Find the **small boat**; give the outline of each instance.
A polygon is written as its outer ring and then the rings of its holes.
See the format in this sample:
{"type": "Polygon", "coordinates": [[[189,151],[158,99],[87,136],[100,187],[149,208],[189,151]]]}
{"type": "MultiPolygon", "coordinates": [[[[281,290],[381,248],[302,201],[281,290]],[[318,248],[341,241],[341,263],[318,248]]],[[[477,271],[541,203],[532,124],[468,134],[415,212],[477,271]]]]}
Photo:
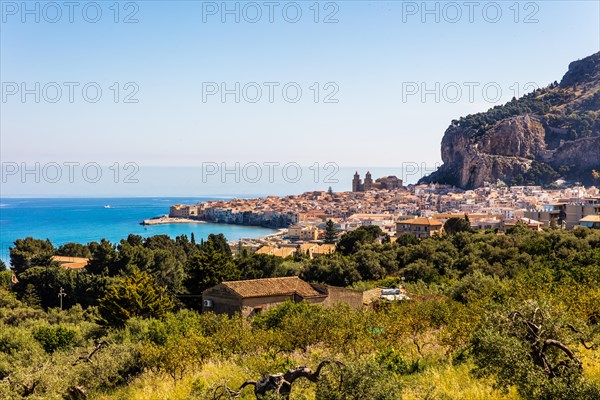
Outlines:
{"type": "Polygon", "coordinates": [[[104,205],[103,208],[107,209],[111,208],[110,205],[104,205]]]}

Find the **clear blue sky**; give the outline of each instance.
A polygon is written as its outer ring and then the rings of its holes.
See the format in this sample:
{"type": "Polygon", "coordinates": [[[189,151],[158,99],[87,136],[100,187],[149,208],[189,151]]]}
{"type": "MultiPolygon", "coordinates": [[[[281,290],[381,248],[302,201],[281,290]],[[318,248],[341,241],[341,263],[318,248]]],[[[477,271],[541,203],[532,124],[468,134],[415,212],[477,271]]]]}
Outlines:
{"type": "MultiPolygon", "coordinates": [[[[2,84],[0,156],[3,162],[95,162],[106,165],[131,161],[141,166],[197,166],[204,162],[296,162],[303,165],[330,162],[343,166],[395,167],[404,162],[440,162],[440,140],[450,120],[510,100],[518,86],[522,95],[529,82],[542,86],[561,78],[570,62],[600,51],[600,10],[599,1],[549,1],[527,2],[478,2],[471,11],[463,2],[427,2],[431,14],[423,14],[422,2],[348,1],[320,2],[316,24],[314,1],[298,2],[302,15],[296,23],[288,22],[295,18],[296,6],[285,1],[275,2],[272,24],[264,1],[256,1],[262,14],[255,24],[256,7],[238,1],[240,23],[235,23],[235,15],[221,15],[222,2],[180,1],[153,1],[121,2],[116,24],[114,1],[98,1],[102,14],[97,23],[87,22],[96,18],[96,9],[83,1],[73,10],[73,22],[69,22],[69,9],[61,5],[61,18],[47,2],[27,2],[34,14],[25,13],[20,2],[2,2],[0,66],[2,84]],[[222,104],[219,94],[202,99],[205,82],[226,83],[229,88],[255,81],[261,85],[263,97],[256,104],[229,94],[222,104]],[[302,96],[296,104],[283,99],[281,86],[294,81],[302,90],[302,96]],[[94,81],[103,91],[97,104],[84,100],[81,86],[94,81]],[[33,95],[10,94],[22,83],[32,90],[39,81],[41,100],[37,104],[33,95]],[[433,93],[421,99],[421,84],[433,90],[437,82],[448,90],[437,102],[433,93]],[[276,82],[273,104],[268,101],[268,88],[263,82],[276,82]],[[54,104],[55,93],[49,82],[62,86],[62,97],[54,104]],[[123,96],[136,90],[137,103],[123,103],[123,96]],[[76,82],[72,104],[64,82],[76,82]],[[337,103],[323,102],[326,95],[336,90],[337,103]],[[319,102],[314,103],[314,82],[319,82],[319,102]],[[119,103],[114,101],[114,81],[119,84],[119,103]],[[466,81],[476,85],[470,100],[466,81]],[[502,89],[502,97],[493,100],[495,87],[502,89]],[[130,13],[137,23],[122,23],[130,13]],[[328,15],[339,22],[322,23],[328,15]],[[491,84],[486,100],[482,87],[491,84]],[[418,88],[419,92],[408,96],[407,89],[418,88]],[[456,84],[463,90],[457,99],[456,84]]],[[[10,182],[4,185],[3,196],[36,190],[10,182]]],[[[250,86],[246,97],[254,97],[254,89],[250,86]]]]}

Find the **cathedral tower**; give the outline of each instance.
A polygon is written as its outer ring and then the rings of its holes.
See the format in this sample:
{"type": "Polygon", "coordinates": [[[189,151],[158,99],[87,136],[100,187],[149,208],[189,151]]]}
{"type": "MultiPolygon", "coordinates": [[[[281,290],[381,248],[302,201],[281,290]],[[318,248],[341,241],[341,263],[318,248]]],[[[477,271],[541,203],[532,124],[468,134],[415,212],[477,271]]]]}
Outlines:
{"type": "Polygon", "coordinates": [[[373,183],[372,179],[371,174],[370,172],[367,172],[365,178],[363,187],[363,191],[368,191],[372,189],[372,185],[373,183]]]}
{"type": "Polygon", "coordinates": [[[359,175],[358,172],[355,172],[354,177],[352,181],[352,192],[357,192],[361,191],[362,187],[361,180],[359,175]]]}

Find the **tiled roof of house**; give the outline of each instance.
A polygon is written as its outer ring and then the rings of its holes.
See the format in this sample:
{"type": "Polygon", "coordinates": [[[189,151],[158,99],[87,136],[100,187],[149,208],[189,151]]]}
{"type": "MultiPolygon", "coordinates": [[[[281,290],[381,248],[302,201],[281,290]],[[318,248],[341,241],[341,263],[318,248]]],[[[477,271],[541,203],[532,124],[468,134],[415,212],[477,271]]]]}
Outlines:
{"type": "Polygon", "coordinates": [[[279,247],[275,246],[265,245],[256,251],[255,254],[263,254],[281,257],[285,258],[292,255],[296,252],[296,248],[279,247]]]}
{"type": "Polygon", "coordinates": [[[419,217],[419,218],[410,219],[398,221],[398,223],[404,224],[417,225],[439,226],[443,225],[440,221],[430,218],[419,217]]]}
{"type": "Polygon", "coordinates": [[[69,269],[81,269],[86,267],[89,261],[89,258],[80,257],[58,256],[53,256],[52,261],[58,262],[62,268],[69,269]]]}
{"type": "Polygon", "coordinates": [[[259,254],[266,254],[268,255],[273,253],[273,252],[276,248],[275,246],[265,245],[263,246],[254,253],[259,254]]]}
{"type": "Polygon", "coordinates": [[[281,278],[271,278],[248,280],[223,282],[222,285],[244,298],[255,297],[261,297],[281,295],[287,295],[296,294],[301,297],[306,298],[324,296],[314,289],[311,285],[297,277],[283,277],[281,278]]]}
{"type": "Polygon", "coordinates": [[[578,221],[582,222],[600,222],[600,215],[588,215],[578,221]]]}

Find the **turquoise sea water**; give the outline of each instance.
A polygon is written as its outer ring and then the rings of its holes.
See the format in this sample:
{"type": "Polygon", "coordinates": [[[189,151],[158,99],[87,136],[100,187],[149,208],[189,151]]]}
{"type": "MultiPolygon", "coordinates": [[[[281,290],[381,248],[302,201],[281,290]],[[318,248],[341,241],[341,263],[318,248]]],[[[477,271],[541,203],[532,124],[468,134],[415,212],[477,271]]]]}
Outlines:
{"type": "Polygon", "coordinates": [[[113,242],[117,242],[131,233],[146,236],[165,234],[174,237],[183,234],[190,235],[193,231],[197,241],[213,233],[222,233],[230,240],[237,240],[241,238],[255,238],[276,232],[270,229],[222,224],[182,224],[147,226],[138,225],[142,220],[169,213],[169,206],[177,203],[192,204],[210,199],[206,198],[172,198],[55,198],[51,199],[31,198],[0,198],[0,258],[8,265],[9,253],[8,249],[16,239],[29,236],[42,239],[50,239],[55,246],[70,242],[86,243],[106,238],[113,242]],[[111,208],[103,208],[107,204],[111,208]]]}

